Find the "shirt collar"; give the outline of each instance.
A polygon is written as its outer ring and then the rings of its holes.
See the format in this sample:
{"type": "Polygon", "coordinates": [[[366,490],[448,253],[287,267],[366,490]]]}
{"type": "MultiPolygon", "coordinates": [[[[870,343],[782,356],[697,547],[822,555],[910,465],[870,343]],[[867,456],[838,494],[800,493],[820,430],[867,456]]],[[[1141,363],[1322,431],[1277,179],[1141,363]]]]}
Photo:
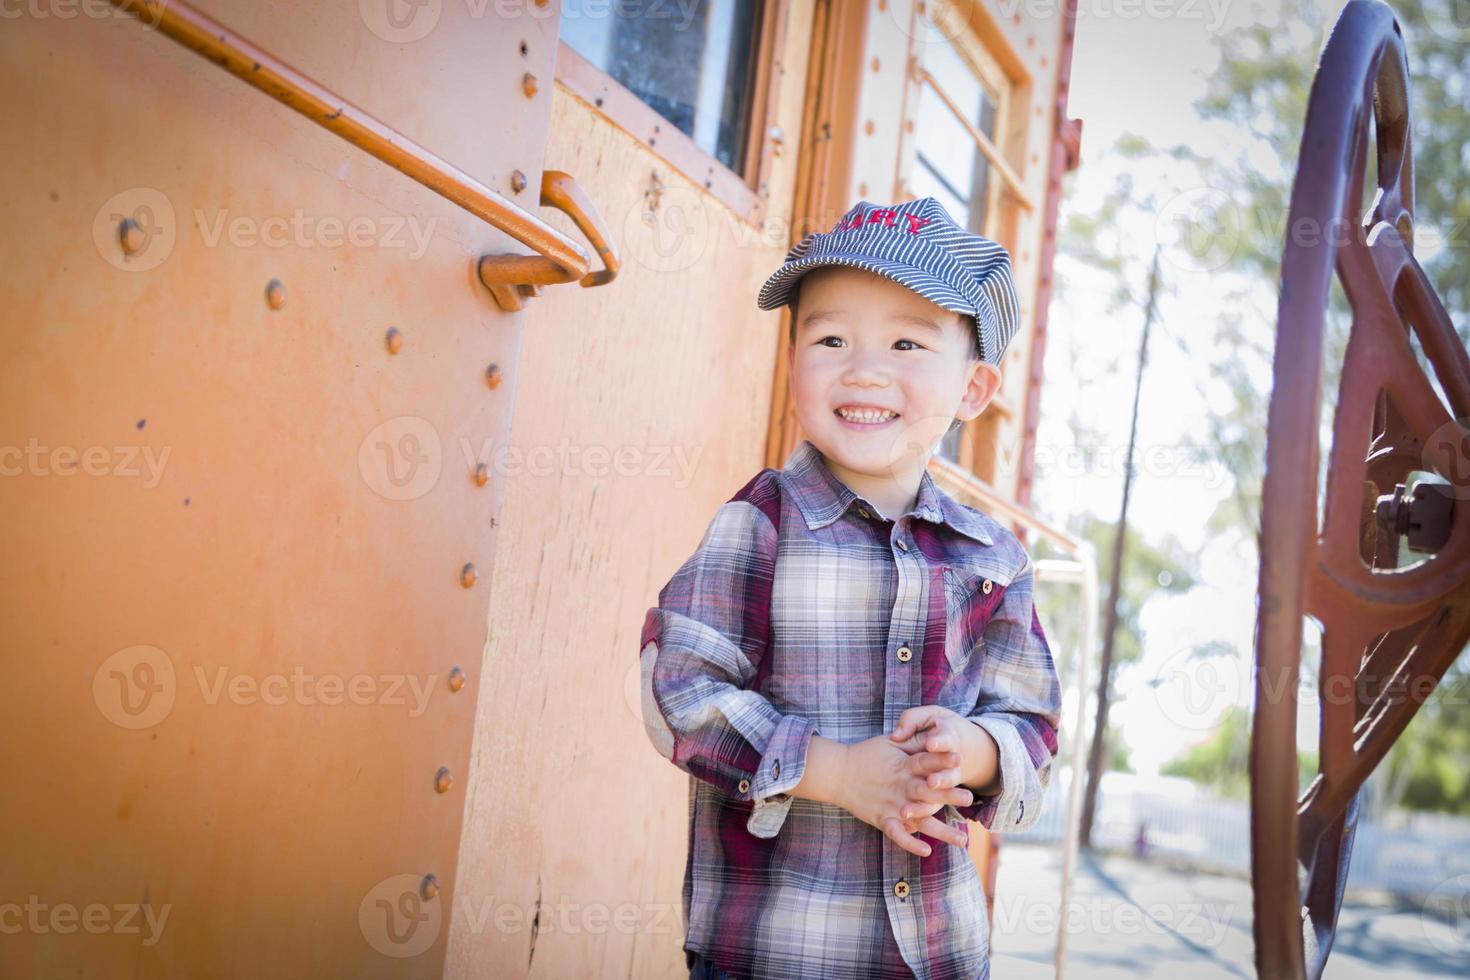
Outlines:
{"type": "MultiPolygon", "coordinates": [[[[845,484],[830,471],[822,454],[808,439],[803,439],[792,451],[783,469],[795,503],[812,531],[824,527],[843,515],[854,502],[860,500],[871,508],[872,504],[845,484]]],[[[995,544],[986,518],[956,501],[940,487],[927,469],[922,475],[916,501],[910,513],[930,522],[946,525],[988,546],[995,544]]]]}

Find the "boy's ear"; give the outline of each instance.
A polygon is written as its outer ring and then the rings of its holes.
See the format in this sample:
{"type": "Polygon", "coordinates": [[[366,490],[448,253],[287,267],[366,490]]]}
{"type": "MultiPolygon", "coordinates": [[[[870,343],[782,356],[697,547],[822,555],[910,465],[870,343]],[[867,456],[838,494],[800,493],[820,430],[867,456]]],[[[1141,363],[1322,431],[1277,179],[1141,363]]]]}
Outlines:
{"type": "Polygon", "coordinates": [[[979,416],[998,392],[1002,378],[999,368],[988,362],[976,361],[971,364],[967,387],[959,407],[956,412],[956,417],[968,421],[979,416]]]}

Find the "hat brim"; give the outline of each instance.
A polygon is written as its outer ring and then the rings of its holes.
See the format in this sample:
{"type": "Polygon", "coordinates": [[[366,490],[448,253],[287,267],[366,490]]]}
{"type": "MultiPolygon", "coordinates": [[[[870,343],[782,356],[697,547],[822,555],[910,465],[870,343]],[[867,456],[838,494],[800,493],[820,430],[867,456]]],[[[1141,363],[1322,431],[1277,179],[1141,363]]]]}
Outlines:
{"type": "Polygon", "coordinates": [[[788,304],[799,281],[805,274],[818,267],[837,265],[863,269],[885,277],[913,291],[946,309],[971,316],[978,316],[978,311],[972,301],[939,278],[911,264],[887,259],[876,259],[870,256],[839,252],[813,255],[787,262],[767,279],[758,295],[758,307],[763,310],[772,310],[788,304]]]}

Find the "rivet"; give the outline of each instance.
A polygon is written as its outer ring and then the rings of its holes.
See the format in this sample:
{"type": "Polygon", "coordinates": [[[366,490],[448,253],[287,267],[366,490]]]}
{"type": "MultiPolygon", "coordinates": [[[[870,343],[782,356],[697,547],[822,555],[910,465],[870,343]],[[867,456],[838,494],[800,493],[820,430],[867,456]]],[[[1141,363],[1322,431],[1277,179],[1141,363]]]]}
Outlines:
{"type": "Polygon", "coordinates": [[[482,462],[476,465],[474,473],[474,481],[477,486],[484,487],[488,482],[488,465],[482,462]]]}
{"type": "Polygon", "coordinates": [[[533,73],[528,72],[523,75],[522,83],[524,95],[528,98],[532,98],[538,93],[538,81],[536,77],[533,73]]]}
{"type": "Polygon", "coordinates": [[[451,788],[453,781],[449,768],[446,766],[441,766],[436,773],[435,782],[435,786],[436,792],[442,794],[447,792],[451,788]]]}
{"type": "Polygon", "coordinates": [[[266,288],[266,297],[268,305],[272,310],[281,310],[285,304],[285,286],[279,279],[271,279],[266,288]]]}
{"type": "Polygon", "coordinates": [[[486,380],[489,387],[493,389],[498,387],[502,379],[502,374],[499,365],[495,363],[491,363],[486,370],[486,380]]]}
{"type": "Polygon", "coordinates": [[[464,564],[461,574],[461,583],[464,588],[469,588],[473,586],[477,580],[477,571],[475,566],[472,562],[464,564]]]}
{"type": "Polygon", "coordinates": [[[526,175],[521,170],[517,169],[513,171],[511,178],[511,186],[514,192],[519,193],[524,190],[528,182],[526,175]]]}
{"type": "Polygon", "coordinates": [[[425,875],[421,882],[420,891],[422,897],[426,900],[432,900],[439,894],[439,882],[434,874],[430,873],[425,875]]]}
{"type": "Polygon", "coordinates": [[[401,351],[404,342],[402,333],[398,328],[392,327],[387,331],[386,338],[386,342],[387,348],[390,354],[396,354],[401,351]]]}
{"type": "Polygon", "coordinates": [[[122,250],[127,254],[135,254],[143,248],[145,239],[142,229],[134,219],[125,217],[119,225],[119,239],[122,250]]]}
{"type": "Polygon", "coordinates": [[[451,669],[448,678],[448,687],[452,693],[456,693],[463,689],[466,679],[466,675],[463,669],[457,665],[451,669]]]}

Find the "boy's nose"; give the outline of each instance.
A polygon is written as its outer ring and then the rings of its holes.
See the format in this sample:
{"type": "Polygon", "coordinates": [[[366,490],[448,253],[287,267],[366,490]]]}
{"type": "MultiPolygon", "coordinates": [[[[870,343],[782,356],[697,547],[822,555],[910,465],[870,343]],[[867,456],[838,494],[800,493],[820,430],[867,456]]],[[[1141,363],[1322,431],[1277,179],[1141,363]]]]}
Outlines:
{"type": "Polygon", "coordinates": [[[886,385],[889,379],[887,370],[880,366],[876,357],[862,354],[854,354],[843,375],[844,383],[861,387],[869,387],[886,385]]]}

